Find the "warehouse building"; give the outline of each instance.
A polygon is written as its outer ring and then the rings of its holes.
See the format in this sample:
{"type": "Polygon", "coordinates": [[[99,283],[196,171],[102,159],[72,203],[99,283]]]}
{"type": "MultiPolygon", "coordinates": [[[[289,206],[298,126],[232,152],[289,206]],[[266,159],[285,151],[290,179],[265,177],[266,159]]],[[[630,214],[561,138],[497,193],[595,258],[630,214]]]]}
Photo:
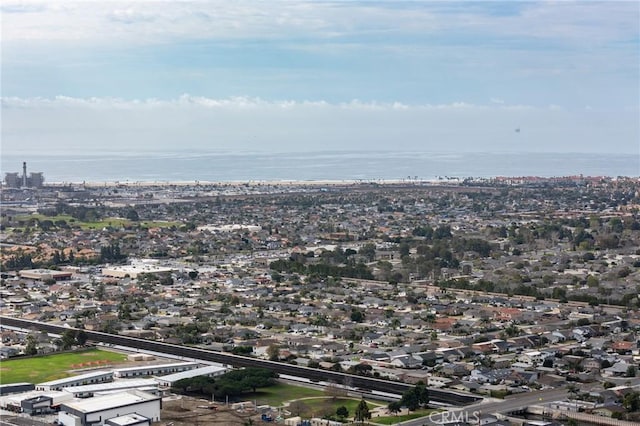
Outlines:
{"type": "Polygon", "coordinates": [[[135,414],[142,419],[147,419],[148,423],[132,423],[135,424],[149,424],[153,422],[159,422],[162,405],[161,397],[137,390],[122,392],[64,403],[60,407],[58,415],[58,424],[66,426],[91,426],[114,425],[119,426],[124,425],[128,426],[132,424],[126,422],[126,416],[135,414]]]}

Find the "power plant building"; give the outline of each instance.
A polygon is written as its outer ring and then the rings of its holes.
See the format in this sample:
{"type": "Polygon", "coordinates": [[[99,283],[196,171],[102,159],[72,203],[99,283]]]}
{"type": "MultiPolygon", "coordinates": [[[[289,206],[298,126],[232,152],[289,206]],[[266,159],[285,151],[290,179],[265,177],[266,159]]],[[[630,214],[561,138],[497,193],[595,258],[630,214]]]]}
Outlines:
{"type": "Polygon", "coordinates": [[[41,172],[32,172],[27,176],[27,163],[23,161],[23,171],[21,176],[18,172],[10,172],[5,174],[4,182],[6,187],[11,188],[41,188],[44,184],[44,174],[41,172]]]}

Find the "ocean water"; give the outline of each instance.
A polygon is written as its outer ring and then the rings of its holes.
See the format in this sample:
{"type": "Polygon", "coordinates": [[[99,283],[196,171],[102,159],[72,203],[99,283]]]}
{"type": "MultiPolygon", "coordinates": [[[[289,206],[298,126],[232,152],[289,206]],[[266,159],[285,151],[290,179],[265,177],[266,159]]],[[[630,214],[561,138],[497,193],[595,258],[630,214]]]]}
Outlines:
{"type": "Polygon", "coordinates": [[[222,182],[245,181],[266,181],[363,180],[367,181],[411,179],[428,180],[444,177],[540,176],[544,177],[578,175],[591,176],[640,176],[640,155],[616,154],[554,153],[499,153],[405,152],[375,151],[371,152],[333,151],[273,153],[259,152],[166,152],[108,152],[87,154],[61,153],[4,153],[1,157],[1,172],[22,172],[22,162],[27,161],[28,172],[44,172],[45,182],[174,182],[203,181],[222,182]]]}

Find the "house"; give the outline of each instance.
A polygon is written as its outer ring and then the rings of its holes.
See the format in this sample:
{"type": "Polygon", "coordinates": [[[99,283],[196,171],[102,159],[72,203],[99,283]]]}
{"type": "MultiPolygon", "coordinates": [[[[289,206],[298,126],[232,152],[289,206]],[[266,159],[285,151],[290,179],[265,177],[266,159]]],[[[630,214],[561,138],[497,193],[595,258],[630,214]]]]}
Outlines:
{"type": "Polygon", "coordinates": [[[406,354],[407,355],[400,355],[392,358],[390,364],[394,366],[399,368],[416,369],[422,367],[422,360],[421,358],[406,354]]]}
{"type": "Polygon", "coordinates": [[[518,361],[525,364],[529,366],[533,366],[542,365],[545,359],[553,356],[553,353],[548,352],[544,351],[529,351],[524,353],[523,353],[518,357],[518,361]]]}
{"type": "Polygon", "coordinates": [[[538,373],[531,371],[512,371],[504,380],[505,384],[518,386],[527,385],[534,383],[538,380],[538,373]]]}
{"type": "Polygon", "coordinates": [[[469,380],[474,381],[480,383],[484,383],[497,384],[501,383],[508,377],[512,374],[512,370],[507,368],[503,369],[488,369],[476,369],[472,370],[470,375],[469,380]]]}
{"type": "Polygon", "coordinates": [[[626,375],[628,370],[632,365],[627,363],[624,361],[619,361],[610,367],[602,369],[601,373],[603,377],[622,377],[626,375]]]}
{"type": "Polygon", "coordinates": [[[594,358],[586,358],[582,360],[581,364],[580,364],[583,369],[589,371],[599,371],[601,367],[601,361],[594,358]]]}
{"type": "Polygon", "coordinates": [[[465,376],[469,374],[469,372],[465,364],[457,363],[446,363],[442,365],[440,371],[442,375],[448,376],[452,376],[461,377],[465,376]]]}
{"type": "Polygon", "coordinates": [[[601,416],[611,418],[620,418],[620,416],[626,414],[627,410],[620,404],[616,403],[610,403],[603,406],[592,409],[591,413],[601,416]]]}

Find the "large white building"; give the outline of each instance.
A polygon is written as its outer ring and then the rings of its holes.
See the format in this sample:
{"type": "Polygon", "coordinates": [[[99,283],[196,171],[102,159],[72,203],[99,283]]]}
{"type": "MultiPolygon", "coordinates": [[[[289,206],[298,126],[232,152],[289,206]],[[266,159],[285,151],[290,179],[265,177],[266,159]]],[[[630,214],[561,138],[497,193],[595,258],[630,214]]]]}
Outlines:
{"type": "Polygon", "coordinates": [[[65,426],[98,426],[118,424],[117,419],[128,415],[135,414],[152,422],[160,422],[161,397],[137,390],[131,390],[122,392],[69,402],[61,404],[58,416],[58,423],[65,426]]]}
{"type": "Polygon", "coordinates": [[[50,411],[53,407],[65,402],[73,399],[72,395],[68,393],[60,391],[39,391],[33,390],[33,391],[18,393],[0,397],[0,409],[16,412],[39,413],[50,411]]]}
{"type": "Polygon", "coordinates": [[[36,390],[41,390],[45,391],[54,390],[61,390],[67,387],[77,386],[101,383],[109,382],[113,381],[114,373],[110,371],[94,371],[94,372],[46,382],[40,383],[36,385],[36,390]]]}
{"type": "Polygon", "coordinates": [[[67,387],[63,389],[77,398],[85,398],[133,389],[138,389],[153,394],[158,394],[158,382],[153,379],[130,379],[126,380],[118,380],[111,382],[78,386],[67,387]]]}
{"type": "Polygon", "coordinates": [[[180,380],[200,376],[204,376],[213,377],[225,374],[229,369],[221,365],[210,365],[190,370],[159,377],[154,379],[162,388],[169,388],[176,382],[180,380]]]}
{"type": "Polygon", "coordinates": [[[115,369],[113,373],[115,377],[122,378],[126,378],[150,376],[165,375],[195,369],[201,366],[201,364],[196,362],[183,362],[181,363],[177,363],[154,365],[150,365],[115,369]]]}

